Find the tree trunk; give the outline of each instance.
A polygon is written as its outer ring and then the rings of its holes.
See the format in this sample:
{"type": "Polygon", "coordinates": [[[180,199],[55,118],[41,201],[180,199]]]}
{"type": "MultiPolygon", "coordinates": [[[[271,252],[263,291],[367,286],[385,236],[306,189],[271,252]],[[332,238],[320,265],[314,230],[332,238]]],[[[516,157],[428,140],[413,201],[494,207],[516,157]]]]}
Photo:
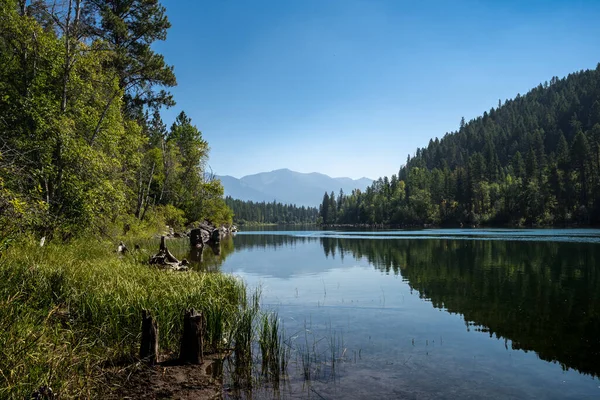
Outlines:
{"type": "Polygon", "coordinates": [[[143,176],[141,169],[140,171],[139,184],[137,205],[135,215],[138,219],[142,220],[142,214],[145,213],[144,208],[148,201],[152,180],[155,167],[155,163],[153,163],[152,167],[148,181],[147,187],[148,188],[144,187],[143,176]]]}
{"type": "Polygon", "coordinates": [[[150,315],[147,310],[142,310],[142,335],[140,349],[140,358],[147,361],[150,365],[156,364],[158,355],[158,340],[159,336],[157,322],[150,315]]]}
{"type": "Polygon", "coordinates": [[[119,92],[120,91],[115,91],[111,97],[109,99],[105,107],[95,128],[91,138],[90,137],[89,145],[92,146],[101,128],[102,123],[105,118],[112,103],[116,97],[119,92]]]}
{"type": "Polygon", "coordinates": [[[197,312],[193,309],[186,311],[184,318],[183,336],[182,337],[180,351],[180,361],[184,363],[199,364],[203,362],[203,338],[202,338],[205,326],[203,315],[197,312]]]}

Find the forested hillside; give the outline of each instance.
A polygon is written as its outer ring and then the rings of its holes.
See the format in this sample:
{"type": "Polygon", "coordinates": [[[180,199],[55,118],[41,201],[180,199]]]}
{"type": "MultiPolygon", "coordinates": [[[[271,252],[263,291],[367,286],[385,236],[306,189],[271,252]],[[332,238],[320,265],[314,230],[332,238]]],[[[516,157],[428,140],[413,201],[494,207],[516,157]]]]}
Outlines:
{"type": "Polygon", "coordinates": [[[363,192],[355,191],[348,195],[325,194],[320,209],[320,220],[326,224],[388,224],[392,225],[439,224],[455,225],[502,224],[518,225],[595,224],[600,223],[600,63],[596,69],[578,72],[561,79],[555,77],[522,96],[518,95],[468,123],[462,119],[458,131],[445,134],[443,138],[430,140],[428,147],[418,149],[400,169],[397,175],[381,178],[363,192]]]}
{"type": "Polygon", "coordinates": [[[0,226],[3,234],[30,231],[45,234],[58,232],[65,238],[86,230],[102,233],[110,227],[127,227],[141,220],[161,219],[174,225],[209,218],[215,223],[231,221],[231,213],[224,204],[222,187],[218,180],[206,179],[203,166],[208,156],[208,144],[183,111],[168,130],[161,120],[159,110],[176,104],[167,89],[177,84],[173,67],[166,64],[163,56],[151,50],[155,41],[165,39],[170,24],[158,0],[82,0],[50,1],[0,0],[0,226]]]}
{"type": "Polygon", "coordinates": [[[246,224],[311,224],[317,222],[318,214],[318,209],[314,207],[309,207],[292,205],[279,203],[275,201],[271,202],[256,202],[239,200],[226,196],[225,201],[226,205],[234,212],[234,222],[241,225],[246,224]]]}

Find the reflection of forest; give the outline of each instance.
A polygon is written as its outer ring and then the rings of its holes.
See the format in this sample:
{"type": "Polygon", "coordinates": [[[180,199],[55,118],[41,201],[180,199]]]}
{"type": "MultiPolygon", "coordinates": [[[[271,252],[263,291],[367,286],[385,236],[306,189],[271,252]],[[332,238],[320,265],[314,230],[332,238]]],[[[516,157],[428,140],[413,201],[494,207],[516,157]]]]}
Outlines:
{"type": "Polygon", "coordinates": [[[219,270],[221,266],[228,256],[234,252],[234,244],[233,239],[230,235],[221,240],[219,244],[215,246],[205,245],[203,249],[190,248],[187,254],[187,258],[195,270],[206,271],[214,272],[219,270]]]}
{"type": "Polygon", "coordinates": [[[245,249],[260,248],[264,249],[265,248],[277,249],[277,248],[294,246],[298,243],[304,243],[312,241],[318,241],[319,239],[315,237],[310,237],[274,234],[266,234],[262,235],[236,235],[235,239],[235,246],[237,250],[245,249]]]}
{"type": "MultiPolygon", "coordinates": [[[[564,368],[573,368],[581,372],[600,376],[600,364],[596,362],[600,354],[600,275],[595,267],[600,258],[600,246],[596,244],[544,242],[476,240],[420,239],[370,239],[297,237],[288,235],[240,235],[234,238],[236,249],[273,249],[319,240],[326,256],[365,258],[376,268],[387,274],[399,275],[424,298],[429,299],[435,307],[463,315],[469,326],[512,341],[512,348],[536,352],[543,360],[559,362],[564,368]]],[[[220,255],[221,262],[234,247],[220,255]]]]}
{"type": "Polygon", "coordinates": [[[597,361],[600,354],[600,278],[595,262],[600,260],[600,246],[594,244],[539,242],[448,240],[378,240],[321,238],[325,254],[336,252],[356,257],[365,257],[378,269],[386,273],[400,274],[412,289],[418,290],[421,297],[429,299],[435,307],[462,314],[469,325],[476,325],[479,329],[510,340],[514,349],[533,350],[544,360],[558,362],[565,368],[571,368],[596,376],[600,375],[600,365],[597,361]]]}
{"type": "Polygon", "coordinates": [[[217,271],[221,266],[229,255],[235,250],[252,249],[259,249],[264,250],[265,248],[274,249],[293,246],[297,243],[304,243],[310,241],[317,241],[320,239],[308,237],[301,237],[282,235],[273,235],[267,234],[265,235],[242,235],[228,236],[222,239],[220,243],[220,250],[219,254],[208,246],[205,246],[201,256],[194,254],[194,248],[189,252],[188,258],[197,269],[207,271],[217,271]]]}

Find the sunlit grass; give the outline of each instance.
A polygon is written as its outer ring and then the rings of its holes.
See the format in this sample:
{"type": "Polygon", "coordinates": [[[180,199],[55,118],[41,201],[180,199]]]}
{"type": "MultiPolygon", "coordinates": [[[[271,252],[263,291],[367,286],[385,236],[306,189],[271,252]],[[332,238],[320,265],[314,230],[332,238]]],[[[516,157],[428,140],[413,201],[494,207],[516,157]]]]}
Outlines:
{"type": "Polygon", "coordinates": [[[246,305],[246,288],[242,281],[232,276],[219,273],[182,273],[158,270],[147,265],[147,255],[156,250],[142,244],[137,253],[123,256],[116,255],[114,243],[91,240],[78,240],[67,245],[51,243],[41,249],[35,241],[22,240],[6,250],[0,262],[0,398],[25,398],[41,385],[49,385],[64,398],[93,397],[96,379],[100,379],[103,365],[137,354],[141,332],[141,310],[146,309],[159,322],[161,350],[168,351],[177,349],[181,331],[184,310],[193,308],[204,313],[207,318],[207,338],[211,349],[216,351],[227,343],[222,339],[231,335],[242,342],[240,322],[244,322],[244,310],[254,308],[246,305]]]}

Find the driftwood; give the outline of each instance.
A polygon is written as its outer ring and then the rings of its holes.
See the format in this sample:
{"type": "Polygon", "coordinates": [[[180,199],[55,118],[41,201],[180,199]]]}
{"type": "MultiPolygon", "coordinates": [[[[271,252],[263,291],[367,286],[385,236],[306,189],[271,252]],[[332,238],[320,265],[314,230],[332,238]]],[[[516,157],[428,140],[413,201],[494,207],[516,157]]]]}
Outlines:
{"type": "Polygon", "coordinates": [[[186,311],[184,316],[183,327],[183,334],[180,349],[180,362],[184,363],[199,364],[203,362],[203,335],[205,328],[205,322],[202,313],[198,313],[193,309],[186,311]]]}
{"type": "Polygon", "coordinates": [[[161,241],[159,251],[156,255],[152,256],[149,261],[151,265],[156,265],[160,267],[165,268],[171,269],[177,271],[188,271],[188,263],[186,259],[180,261],[174,256],[170,252],[167,247],[165,243],[165,237],[161,235],[161,241]]]}
{"type": "Polygon", "coordinates": [[[158,346],[159,333],[157,323],[148,312],[147,310],[142,310],[142,335],[140,349],[140,358],[147,361],[151,365],[157,364],[158,351],[159,347],[158,346]]]}

